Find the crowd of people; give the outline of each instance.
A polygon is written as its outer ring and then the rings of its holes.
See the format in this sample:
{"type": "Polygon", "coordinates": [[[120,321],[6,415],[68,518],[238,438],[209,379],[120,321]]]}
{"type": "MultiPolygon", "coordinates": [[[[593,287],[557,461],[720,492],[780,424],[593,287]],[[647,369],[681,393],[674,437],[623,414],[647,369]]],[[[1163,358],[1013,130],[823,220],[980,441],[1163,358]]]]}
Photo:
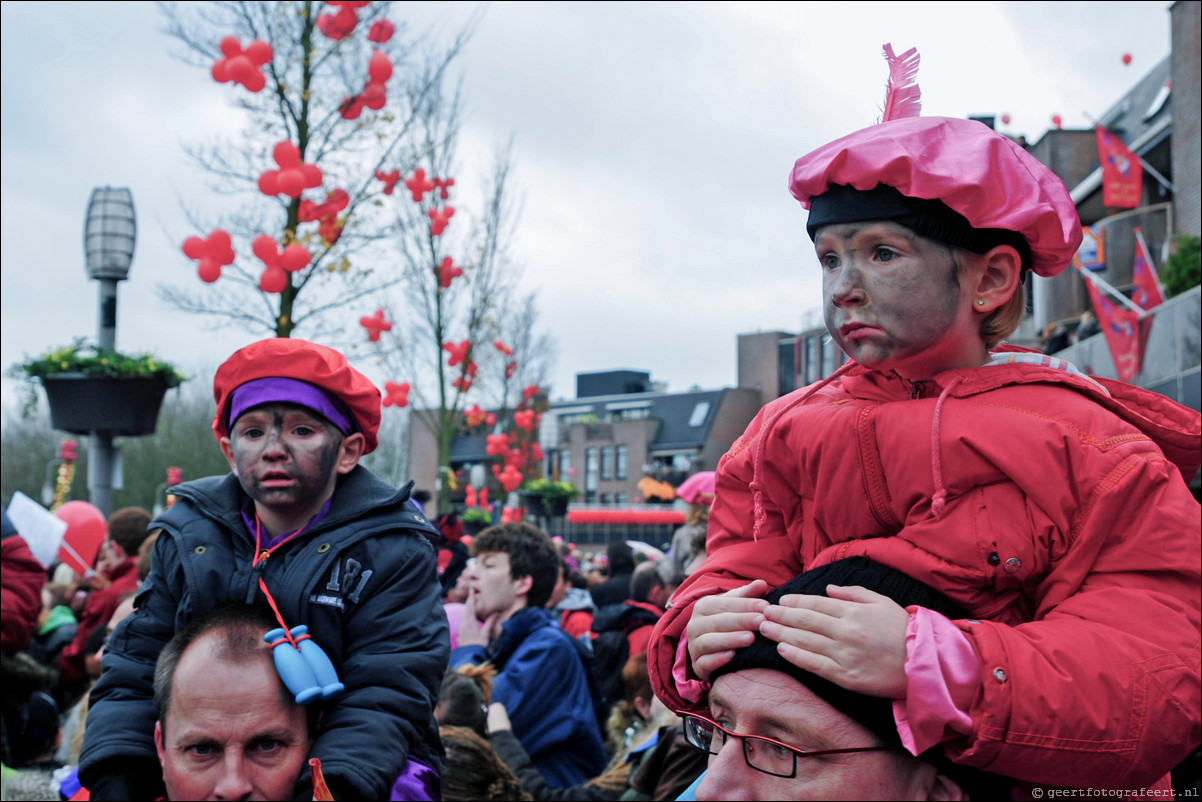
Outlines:
{"type": "Polygon", "coordinates": [[[5,794],[98,799],[1035,799],[1063,795],[1158,797],[1197,791],[1197,751],[1202,737],[1200,508],[1188,485],[1202,462],[1200,414],[1143,389],[1086,375],[1061,359],[1004,344],[1023,314],[1025,276],[1062,272],[1081,242],[1080,219],[1063,183],[1017,144],[975,121],[915,116],[912,95],[887,105],[885,120],[802,156],[789,177],[821,267],[826,328],[850,360],[831,376],[768,404],[718,464],[712,495],[691,499],[689,518],[661,560],[644,560],[623,542],[587,557],[523,521],[496,524],[469,541],[453,514],[431,520],[410,485],[393,488],[359,463],[378,443],[380,392],[336,350],[299,340],[271,339],[240,349],[216,371],[214,433],[231,473],[175,486],[176,503],[153,521],[139,509],[114,512],[95,571],[64,580],[54,566],[41,566],[4,521],[5,794]]]}

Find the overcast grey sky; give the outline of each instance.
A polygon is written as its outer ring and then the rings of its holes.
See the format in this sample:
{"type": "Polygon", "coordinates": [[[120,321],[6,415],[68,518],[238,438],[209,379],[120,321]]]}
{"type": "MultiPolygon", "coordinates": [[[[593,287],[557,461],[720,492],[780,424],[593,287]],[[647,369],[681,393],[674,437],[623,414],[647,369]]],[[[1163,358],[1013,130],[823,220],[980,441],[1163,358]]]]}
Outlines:
{"type": "MultiPolygon", "coordinates": [[[[804,212],[788,194],[785,181],[795,158],[831,139],[872,123],[879,114],[886,74],[881,45],[919,48],[924,115],[1009,114],[1003,131],[1037,140],[1060,114],[1065,127],[1086,127],[1169,52],[1167,1],[1098,3],[787,3],[549,3],[497,2],[489,5],[461,62],[468,113],[459,148],[469,170],[513,134],[516,180],[525,200],[515,251],[525,265],[523,286],[539,292],[542,323],[559,344],[552,397],[572,397],[576,372],[621,368],[646,369],[673,390],[734,384],[736,335],[757,330],[797,330],[818,304],[818,269],[804,231],[804,212]]],[[[96,288],[83,271],[82,224],[90,189],[107,184],[132,188],[139,219],[139,241],[130,279],[119,287],[118,347],[129,351],[151,350],[193,373],[207,371],[255,336],[234,330],[209,331],[202,320],[174,314],[153,295],[156,282],[196,283],[195,266],[178,249],[188,230],[178,202],[215,203],[180,147],[211,132],[235,130],[229,85],[217,85],[206,73],[173,60],[157,9],[150,3],[2,3],[2,230],[0,367],[96,331],[96,288]]],[[[473,12],[474,3],[396,3],[393,14],[449,35],[473,12]]],[[[3,378],[3,402],[12,403],[13,381],[3,378]]]]}

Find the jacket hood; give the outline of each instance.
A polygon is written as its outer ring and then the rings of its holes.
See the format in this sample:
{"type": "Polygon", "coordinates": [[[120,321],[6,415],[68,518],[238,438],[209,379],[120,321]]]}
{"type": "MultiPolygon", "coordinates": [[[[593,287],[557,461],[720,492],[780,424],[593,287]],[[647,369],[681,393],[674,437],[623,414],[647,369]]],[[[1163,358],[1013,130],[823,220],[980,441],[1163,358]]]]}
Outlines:
{"type": "Polygon", "coordinates": [[[595,611],[596,607],[591,595],[587,589],[573,587],[568,589],[563,599],[555,606],[555,610],[559,612],[584,610],[595,611]]]}

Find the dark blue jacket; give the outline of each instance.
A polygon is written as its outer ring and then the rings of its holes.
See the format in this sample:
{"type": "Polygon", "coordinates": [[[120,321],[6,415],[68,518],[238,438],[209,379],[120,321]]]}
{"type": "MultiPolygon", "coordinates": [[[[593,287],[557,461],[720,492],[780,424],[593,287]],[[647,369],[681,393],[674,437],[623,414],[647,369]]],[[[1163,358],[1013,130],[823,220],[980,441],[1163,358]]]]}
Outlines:
{"type": "Polygon", "coordinates": [[[324,774],[363,798],[385,798],[409,755],[441,771],[444,757],[433,711],[449,656],[448,622],[442,607],[432,539],[440,538],[435,528],[405,501],[408,494],[384,483],[360,465],[338,481],[327,516],[252,569],[254,542],[240,515],[247,498],[234,475],[198,480],[172,488],[179,501],[151,524],[163,530],[154,547],[152,570],[135,597],[136,612],[120,624],[106,647],[101,676],[92,690],[86,735],[80,759],[80,775],[86,787],[120,763],[156,755],[154,745],[153,669],[160,651],[173,634],[198,614],[231,602],[263,602],[257,579],[261,573],[288,626],[304,624],[333,661],[346,690],[326,706],[310,755],[321,759],[324,774]]]}
{"type": "Polygon", "coordinates": [[[545,609],[528,607],[519,611],[503,624],[501,634],[487,650],[479,646],[463,646],[452,651],[451,666],[491,661],[498,670],[491,699],[505,704],[515,734],[550,788],[564,788],[581,784],[601,773],[606,767],[606,755],[597,720],[587,669],[570,637],[559,628],[545,609]]]}

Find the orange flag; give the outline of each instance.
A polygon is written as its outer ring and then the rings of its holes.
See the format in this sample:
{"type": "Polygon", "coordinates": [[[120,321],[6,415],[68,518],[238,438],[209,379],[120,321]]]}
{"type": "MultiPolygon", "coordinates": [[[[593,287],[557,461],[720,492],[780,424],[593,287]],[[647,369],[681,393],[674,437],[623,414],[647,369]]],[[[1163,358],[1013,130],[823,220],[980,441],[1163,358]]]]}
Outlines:
{"type": "Polygon", "coordinates": [[[312,779],[314,789],[312,799],[316,802],[333,802],[333,797],[326,784],[322,771],[320,759],[316,758],[312,758],[308,761],[311,768],[312,779]]]}

